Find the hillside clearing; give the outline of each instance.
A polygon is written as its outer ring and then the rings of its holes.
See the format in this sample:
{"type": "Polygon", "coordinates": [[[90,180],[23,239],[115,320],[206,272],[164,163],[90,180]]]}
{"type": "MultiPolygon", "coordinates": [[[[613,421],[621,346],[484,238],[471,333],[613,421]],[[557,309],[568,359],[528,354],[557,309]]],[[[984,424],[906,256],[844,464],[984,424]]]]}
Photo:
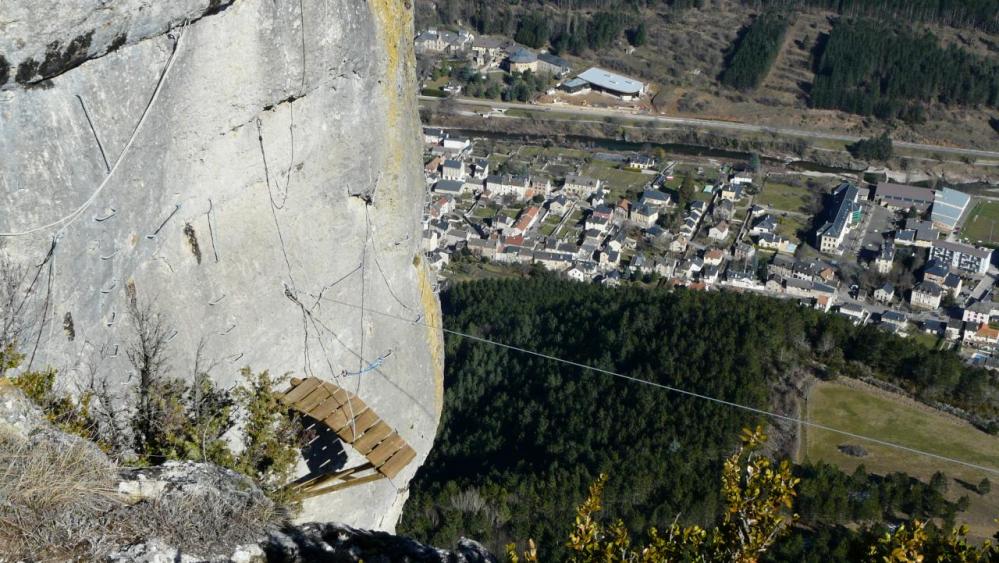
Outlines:
{"type": "MultiPolygon", "coordinates": [[[[810,392],[807,403],[807,420],[847,431],[874,437],[909,447],[987,467],[999,467],[999,438],[987,434],[959,419],[932,409],[913,400],[852,380],[816,383],[810,392]]],[[[999,512],[999,493],[995,490],[984,496],[967,488],[986,478],[996,482],[996,475],[980,470],[813,428],[808,428],[803,443],[804,457],[810,461],[822,460],[836,465],[849,473],[862,463],[868,472],[880,474],[903,471],[928,483],[935,471],[941,471],[951,479],[946,496],[952,501],[966,495],[970,500],[969,510],[958,515],[958,521],[968,522],[973,537],[986,538],[994,532],[993,520],[999,512]],[[860,445],[868,454],[860,459],[839,451],[842,445],[860,445]]]]}

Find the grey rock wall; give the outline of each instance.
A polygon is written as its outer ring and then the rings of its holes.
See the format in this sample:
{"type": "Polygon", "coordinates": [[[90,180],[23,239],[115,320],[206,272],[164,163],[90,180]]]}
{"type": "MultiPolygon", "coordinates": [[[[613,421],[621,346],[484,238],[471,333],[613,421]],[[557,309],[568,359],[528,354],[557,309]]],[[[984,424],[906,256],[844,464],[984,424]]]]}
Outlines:
{"type": "Polygon", "coordinates": [[[431,276],[418,258],[423,191],[411,45],[412,13],[402,0],[190,0],[163,2],[148,0],[6,0],[0,6],[0,244],[11,257],[29,266],[34,285],[28,311],[34,321],[25,343],[32,367],[55,366],[62,386],[81,386],[95,373],[110,380],[124,394],[132,369],[125,354],[134,331],[127,312],[130,295],[165,315],[170,325],[169,358],[174,374],[191,374],[198,343],[203,341],[216,378],[222,385],[237,385],[241,367],[319,376],[345,386],[365,400],[416,449],[419,455],[393,482],[384,480],[307,501],[302,520],[333,520],[364,528],[392,529],[405,499],[406,485],[432,445],[442,401],[442,343],[438,305],[431,276]]]}

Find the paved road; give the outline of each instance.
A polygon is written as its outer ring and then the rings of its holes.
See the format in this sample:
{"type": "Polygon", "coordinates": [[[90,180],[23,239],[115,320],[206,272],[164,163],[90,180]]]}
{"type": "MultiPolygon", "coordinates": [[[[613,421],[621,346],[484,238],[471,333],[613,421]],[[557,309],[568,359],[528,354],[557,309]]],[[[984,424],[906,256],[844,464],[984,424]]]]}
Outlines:
{"type": "MultiPolygon", "coordinates": [[[[649,114],[630,109],[603,108],[493,101],[468,98],[459,98],[455,100],[458,105],[506,109],[518,109],[537,112],[546,112],[597,117],[616,117],[639,121],[691,126],[714,129],[746,132],[769,133],[804,138],[854,142],[862,138],[857,136],[785,127],[779,127],[715,120],[675,117],[649,114]]],[[[993,159],[999,160],[999,152],[957,147],[942,146],[898,141],[894,141],[895,147],[921,150],[945,154],[993,159]]],[[[420,95],[420,101],[427,104],[440,102],[440,98],[420,95]]]]}

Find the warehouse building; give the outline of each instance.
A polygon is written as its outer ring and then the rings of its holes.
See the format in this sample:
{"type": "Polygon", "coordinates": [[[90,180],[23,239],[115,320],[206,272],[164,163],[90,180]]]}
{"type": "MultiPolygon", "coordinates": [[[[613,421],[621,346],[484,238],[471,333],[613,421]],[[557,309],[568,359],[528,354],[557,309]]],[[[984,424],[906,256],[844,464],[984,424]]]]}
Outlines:
{"type": "Polygon", "coordinates": [[[588,84],[591,90],[599,91],[619,97],[624,100],[629,100],[639,97],[645,92],[646,86],[643,82],[601,69],[593,67],[580,74],[570,83],[577,84],[576,79],[588,84]]]}
{"type": "Polygon", "coordinates": [[[934,227],[944,231],[953,231],[964,213],[966,211],[971,200],[971,196],[962,192],[949,188],[938,189],[935,194],[931,217],[934,227]]]}
{"type": "Polygon", "coordinates": [[[906,210],[914,208],[920,212],[926,212],[934,202],[934,191],[928,188],[882,182],[876,186],[875,198],[878,203],[891,209],[906,210]]]}

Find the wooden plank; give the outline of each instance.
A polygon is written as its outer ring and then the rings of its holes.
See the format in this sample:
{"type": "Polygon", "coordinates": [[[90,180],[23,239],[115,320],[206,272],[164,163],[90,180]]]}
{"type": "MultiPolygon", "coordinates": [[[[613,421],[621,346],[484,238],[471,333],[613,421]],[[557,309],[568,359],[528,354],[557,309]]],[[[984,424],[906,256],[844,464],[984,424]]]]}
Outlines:
{"type": "Polygon", "coordinates": [[[375,473],[330,486],[312,490],[303,495],[303,498],[309,498],[322,495],[365,483],[379,480],[385,478],[383,474],[376,472],[375,473]]]}
{"type": "Polygon", "coordinates": [[[381,420],[377,414],[371,409],[367,409],[355,418],[354,425],[359,435],[371,428],[381,420]]]}
{"type": "Polygon", "coordinates": [[[294,408],[304,413],[307,413],[324,402],[329,398],[329,393],[321,386],[319,386],[311,393],[306,397],[295,404],[294,408]]]}
{"type": "Polygon", "coordinates": [[[377,467],[383,464],[395,453],[407,444],[397,433],[393,433],[385,439],[367,455],[369,461],[377,467]]]}
{"type": "MultiPolygon", "coordinates": [[[[353,420],[348,422],[344,427],[337,431],[338,436],[343,440],[349,444],[353,444],[356,440],[364,434],[364,430],[358,424],[358,417],[353,420]]],[[[370,429],[373,425],[367,423],[367,416],[365,421],[363,421],[370,429]]],[[[375,418],[375,423],[381,420],[372,412],[375,418]]],[[[357,416],[364,416],[364,412],[357,416]]],[[[369,408],[365,413],[370,412],[369,408]]]]}
{"type": "Polygon", "coordinates": [[[349,399],[349,401],[344,403],[344,408],[346,408],[348,412],[352,411],[355,418],[361,413],[368,408],[365,402],[359,398],[354,396],[349,399]]]}
{"type": "Polygon", "coordinates": [[[366,431],[373,427],[381,420],[378,416],[372,409],[368,409],[358,414],[351,420],[349,410],[344,406],[331,413],[323,422],[339,435],[339,437],[348,443],[352,443],[366,431]]]}
{"type": "Polygon", "coordinates": [[[376,425],[366,432],[355,441],[353,443],[354,448],[361,454],[366,455],[380,442],[392,433],[392,429],[383,421],[379,421],[376,425]]]}
{"type": "Polygon", "coordinates": [[[322,421],[334,432],[338,432],[343,428],[351,421],[350,414],[345,407],[340,407],[322,421]]]}
{"type": "Polygon", "coordinates": [[[331,395],[338,405],[345,404],[348,399],[351,396],[349,392],[331,383],[326,382],[323,385],[331,395]]]}
{"type": "Polygon", "coordinates": [[[313,392],[296,402],[293,407],[305,413],[306,413],[329,398],[329,395],[326,389],[321,385],[313,389],[313,392]]]}
{"type": "Polygon", "coordinates": [[[386,462],[378,468],[378,471],[390,479],[395,477],[398,473],[416,457],[416,453],[414,449],[408,445],[405,445],[386,462]]]}
{"type": "Polygon", "coordinates": [[[371,468],[371,464],[367,463],[362,465],[333,472],[322,473],[311,477],[305,476],[289,485],[298,489],[305,489],[317,487],[332,480],[341,480],[355,473],[371,468]]]}
{"type": "Polygon", "coordinates": [[[286,404],[292,404],[305,397],[315,389],[321,382],[315,378],[309,378],[293,388],[283,396],[282,401],[286,404]]]}
{"type": "Polygon", "coordinates": [[[355,426],[351,422],[368,410],[363,401],[355,400],[348,404],[340,407],[324,420],[330,427],[333,431],[338,432],[348,425],[355,426]]]}
{"type": "Polygon", "coordinates": [[[314,419],[322,421],[338,409],[340,408],[340,404],[331,396],[324,402],[312,410],[308,414],[314,419]]]}

